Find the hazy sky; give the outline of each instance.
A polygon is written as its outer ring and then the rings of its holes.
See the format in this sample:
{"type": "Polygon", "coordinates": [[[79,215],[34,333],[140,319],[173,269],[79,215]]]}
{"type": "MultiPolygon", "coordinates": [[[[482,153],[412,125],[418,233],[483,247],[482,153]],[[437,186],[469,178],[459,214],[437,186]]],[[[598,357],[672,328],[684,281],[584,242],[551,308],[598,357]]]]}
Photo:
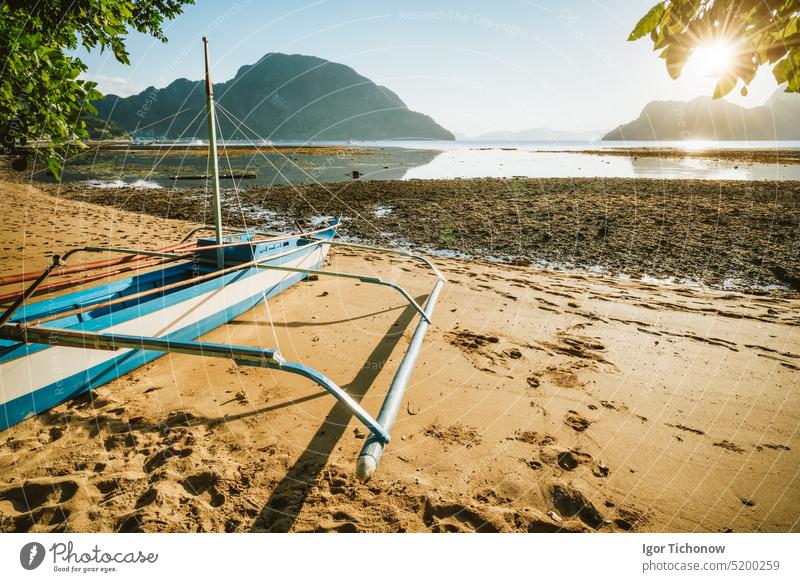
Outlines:
{"type": "MultiPolygon", "coordinates": [[[[127,39],[132,66],[119,65],[109,54],[80,54],[90,68],[86,77],[99,82],[101,91],[129,96],[151,85],[163,87],[179,76],[198,80],[202,75],[202,34],[210,37],[214,81],[230,79],[240,66],[252,63],[268,52],[309,54],[349,65],[359,73],[396,92],[410,108],[430,115],[451,131],[471,135],[497,130],[512,131],[541,126],[578,131],[610,128],[636,117],[647,102],[657,99],[687,99],[712,93],[714,81],[691,66],[678,81],[672,81],[648,41],[627,42],[627,36],[639,17],[645,13],[655,0],[551,1],[544,0],[446,1],[367,1],[319,0],[315,2],[244,0],[233,2],[199,0],[181,16],[166,25],[167,45],[136,33],[127,39]]],[[[746,99],[736,94],[730,99],[746,106],[760,105],[776,88],[771,72],[762,68],[746,99]]]]}

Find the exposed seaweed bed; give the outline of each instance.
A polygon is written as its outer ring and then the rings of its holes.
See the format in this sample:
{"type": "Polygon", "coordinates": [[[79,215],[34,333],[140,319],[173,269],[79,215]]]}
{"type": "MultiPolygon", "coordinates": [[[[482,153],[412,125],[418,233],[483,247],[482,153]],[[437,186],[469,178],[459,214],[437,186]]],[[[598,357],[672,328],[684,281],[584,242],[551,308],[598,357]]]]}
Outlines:
{"type": "MultiPolygon", "coordinates": [[[[224,197],[225,222],[231,226],[287,228],[327,216],[345,216],[342,235],[380,244],[403,244],[429,250],[511,262],[517,264],[589,269],[636,278],[649,277],[755,292],[795,292],[800,290],[800,183],[792,182],[574,178],[570,179],[500,179],[380,181],[319,185],[258,187],[237,192],[226,190],[224,197]]],[[[59,196],[170,218],[210,221],[210,197],[203,189],[97,189],[74,183],[41,187],[59,196]]]]}

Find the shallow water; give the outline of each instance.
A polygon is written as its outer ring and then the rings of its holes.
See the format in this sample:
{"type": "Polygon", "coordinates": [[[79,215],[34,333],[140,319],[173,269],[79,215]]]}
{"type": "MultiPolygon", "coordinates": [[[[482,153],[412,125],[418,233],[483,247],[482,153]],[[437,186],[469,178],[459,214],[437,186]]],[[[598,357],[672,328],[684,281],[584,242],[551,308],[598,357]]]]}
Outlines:
{"type": "MultiPolygon", "coordinates": [[[[711,156],[720,149],[800,150],[800,142],[490,142],[467,141],[447,142],[419,141],[415,142],[370,142],[359,144],[367,155],[289,155],[275,152],[264,155],[235,155],[220,160],[220,172],[239,171],[257,172],[256,179],[237,181],[237,186],[285,184],[332,183],[352,180],[353,171],[358,171],[360,180],[389,180],[512,177],[550,178],[579,177],[756,180],[800,180],[800,164],[753,163],[692,157],[679,158],[632,157],[612,155],[576,153],[576,150],[600,150],[614,148],[678,148],[709,151],[711,156]]],[[[171,176],[207,174],[207,161],[203,155],[164,156],[170,146],[164,146],[163,151],[106,151],[81,154],[65,164],[63,181],[82,181],[93,187],[108,188],[131,186],[136,188],[165,187],[185,188],[203,186],[206,180],[173,180],[171,176]]],[[[45,170],[35,176],[40,180],[53,181],[45,170]]],[[[352,144],[324,142],[316,145],[352,146],[352,144]]],[[[231,186],[231,180],[223,180],[223,186],[231,186]]]]}
{"type": "Polygon", "coordinates": [[[429,179],[503,177],[508,178],[516,176],[550,178],[579,177],[634,178],[757,180],[800,180],[800,164],[743,163],[739,161],[725,161],[697,158],[633,158],[613,155],[549,152],[522,149],[514,150],[493,149],[489,150],[457,149],[442,152],[428,164],[409,169],[402,179],[429,179]]]}

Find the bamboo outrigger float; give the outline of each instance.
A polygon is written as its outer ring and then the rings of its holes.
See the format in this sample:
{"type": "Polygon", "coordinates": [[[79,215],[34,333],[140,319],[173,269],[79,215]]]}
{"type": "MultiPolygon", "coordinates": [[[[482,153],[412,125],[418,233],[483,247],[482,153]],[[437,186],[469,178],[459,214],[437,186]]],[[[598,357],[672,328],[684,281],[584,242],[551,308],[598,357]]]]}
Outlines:
{"type": "Polygon", "coordinates": [[[357,462],[357,475],[365,481],[373,475],[387,444],[445,278],[428,259],[401,250],[335,241],[339,220],[312,231],[281,235],[254,231],[225,229],[222,225],[213,90],[209,73],[207,41],[204,37],[208,128],[215,224],[197,229],[176,245],[154,250],[83,246],[56,257],[45,271],[0,276],[0,286],[30,282],[24,290],[0,295],[0,302],[11,302],[0,317],[0,430],[6,429],[75,396],[102,385],[167,353],[232,359],[238,364],[279,370],[309,378],[340,401],[371,431],[357,462]],[[276,349],[203,342],[196,339],[312,275],[352,279],[396,290],[420,317],[410,345],[399,366],[376,419],[326,375],[304,364],[286,361],[276,349]],[[339,245],[368,251],[391,253],[417,260],[429,267],[436,281],[423,306],[419,305],[403,287],[376,277],[321,269],[330,248],[339,245]],[[69,260],[78,253],[100,253],[117,257],[73,265],[69,260]],[[84,284],[124,273],[132,275],[87,289],[84,284]],[[32,301],[35,296],[80,286],[81,290],[32,301]],[[203,230],[213,230],[214,238],[190,239],[203,230]],[[47,280],[78,274],[74,278],[51,283],[47,280]]]}

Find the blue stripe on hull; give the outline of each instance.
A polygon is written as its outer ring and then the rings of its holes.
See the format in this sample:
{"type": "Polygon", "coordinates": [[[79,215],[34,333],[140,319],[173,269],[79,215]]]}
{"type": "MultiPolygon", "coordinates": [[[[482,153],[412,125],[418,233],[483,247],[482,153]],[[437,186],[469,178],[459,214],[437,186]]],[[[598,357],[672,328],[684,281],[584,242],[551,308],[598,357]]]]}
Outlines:
{"type": "MultiPolygon", "coordinates": [[[[110,308],[100,308],[86,313],[60,319],[48,323],[48,327],[89,331],[99,331],[152,312],[162,310],[185,300],[189,297],[200,295],[255,274],[257,269],[250,269],[243,271],[237,271],[194,285],[187,289],[173,291],[148,298],[133,299],[110,308]]],[[[69,308],[80,307],[82,302],[80,298],[82,291],[66,297],[43,301],[21,309],[10,321],[14,323],[30,319],[33,313],[40,315],[48,315],[49,311],[40,307],[44,305],[59,312],[69,308]]],[[[38,344],[22,344],[0,339],[0,363],[29,355],[49,347],[38,344]]],[[[158,273],[125,280],[126,284],[132,287],[134,292],[158,281],[158,273]],[[147,284],[141,284],[139,278],[144,278],[147,284]]],[[[302,244],[298,244],[287,256],[277,258],[266,264],[281,265],[289,262],[308,252],[302,244]]],[[[175,269],[184,270],[185,278],[191,275],[191,267],[174,267],[164,271],[170,273],[170,280],[175,278],[175,269]]],[[[87,296],[96,294],[96,290],[87,290],[87,296]]],[[[286,251],[282,248],[277,248],[275,252],[286,251]]],[[[119,283],[114,283],[114,289],[118,289],[119,283]]],[[[100,288],[106,291],[107,284],[100,288]]]]}
{"type": "MultiPolygon", "coordinates": [[[[0,415],[0,430],[3,430],[39,413],[47,410],[70,398],[107,383],[135,369],[164,355],[164,353],[144,350],[134,350],[82,372],[44,387],[8,402],[2,406],[4,414],[0,415]]],[[[252,308],[262,301],[275,296],[306,277],[303,273],[289,276],[280,283],[251,297],[173,333],[161,336],[166,339],[185,340],[192,340],[222,325],[252,308]]],[[[254,274],[260,269],[250,269],[254,274]]]]}

